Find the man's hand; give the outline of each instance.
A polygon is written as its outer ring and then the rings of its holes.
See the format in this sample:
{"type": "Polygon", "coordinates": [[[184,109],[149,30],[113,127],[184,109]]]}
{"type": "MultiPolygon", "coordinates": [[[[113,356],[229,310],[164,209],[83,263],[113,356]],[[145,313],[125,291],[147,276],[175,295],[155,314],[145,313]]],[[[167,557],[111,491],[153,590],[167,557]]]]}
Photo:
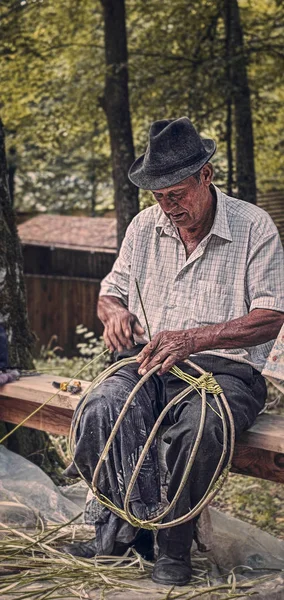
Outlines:
{"type": "Polygon", "coordinates": [[[154,336],[151,342],[146,345],[137,357],[137,361],[141,363],[138,371],[140,375],[146,374],[151,368],[160,363],[162,363],[162,367],[158,372],[159,375],[166,373],[176,362],[181,361],[188,357],[190,354],[194,353],[193,340],[189,334],[189,330],[185,331],[177,330],[179,331],[163,331],[154,336]]]}
{"type": "Polygon", "coordinates": [[[133,347],[133,334],[140,336],[145,333],[136,316],[128,311],[128,310],[119,299],[113,296],[100,296],[98,303],[98,316],[104,325],[104,331],[103,335],[105,344],[112,353],[115,349],[121,351],[125,348],[129,349],[133,347]]]}
{"type": "Polygon", "coordinates": [[[284,321],[283,312],[276,311],[269,309],[255,309],[246,315],[230,321],[181,331],[163,331],[157,334],[150,343],[148,343],[138,355],[136,360],[140,363],[139,374],[143,375],[156,365],[162,362],[162,366],[157,373],[161,375],[165,373],[178,361],[182,361],[190,355],[207,350],[245,348],[265,343],[276,338],[284,321]]]}

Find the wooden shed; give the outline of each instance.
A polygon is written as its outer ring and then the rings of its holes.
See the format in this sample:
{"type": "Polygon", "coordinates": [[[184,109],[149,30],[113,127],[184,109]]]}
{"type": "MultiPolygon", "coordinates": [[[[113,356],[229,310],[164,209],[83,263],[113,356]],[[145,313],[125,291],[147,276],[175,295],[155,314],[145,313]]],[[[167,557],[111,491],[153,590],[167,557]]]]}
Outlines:
{"type": "Polygon", "coordinates": [[[102,326],[96,315],[96,306],[101,279],[111,270],[116,255],[116,219],[103,217],[98,218],[49,215],[39,215],[19,225],[19,233],[22,244],[29,316],[32,328],[39,339],[38,346],[47,345],[52,335],[57,334],[59,344],[68,355],[74,353],[77,341],[75,331],[76,325],[82,323],[99,336],[102,332],[102,326]]]}

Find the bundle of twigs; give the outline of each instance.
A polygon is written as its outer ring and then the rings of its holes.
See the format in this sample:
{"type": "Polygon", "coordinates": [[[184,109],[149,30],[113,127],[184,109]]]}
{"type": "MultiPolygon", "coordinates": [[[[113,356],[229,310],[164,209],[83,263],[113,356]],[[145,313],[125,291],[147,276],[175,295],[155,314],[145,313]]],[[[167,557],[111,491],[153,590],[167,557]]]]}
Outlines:
{"type": "Polygon", "coordinates": [[[188,600],[210,598],[210,594],[217,594],[221,600],[250,597],[255,593],[253,587],[264,578],[238,582],[232,571],[224,582],[217,583],[210,579],[206,558],[195,558],[193,562],[194,572],[191,583],[183,589],[159,587],[144,581],[149,577],[152,565],[141,558],[137,553],[130,551],[122,557],[95,557],[91,559],[83,559],[61,553],[58,549],[63,542],[70,541],[74,536],[74,529],[70,522],[68,524],[28,533],[23,530],[17,530],[0,523],[0,599],[27,600],[47,600],[68,599],[95,600],[98,590],[101,598],[111,599],[113,592],[123,592],[125,599],[135,599],[135,593],[146,591],[151,599],[170,600],[181,598],[188,600]]]}

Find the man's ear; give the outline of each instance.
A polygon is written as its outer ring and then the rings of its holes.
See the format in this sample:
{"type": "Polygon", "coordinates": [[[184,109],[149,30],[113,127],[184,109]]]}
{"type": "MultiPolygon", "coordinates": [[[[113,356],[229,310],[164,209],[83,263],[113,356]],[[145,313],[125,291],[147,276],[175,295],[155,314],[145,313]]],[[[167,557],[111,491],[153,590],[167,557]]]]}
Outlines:
{"type": "Polygon", "coordinates": [[[201,177],[201,181],[208,187],[209,187],[213,179],[214,172],[212,164],[208,162],[202,167],[200,175],[201,177]]]}

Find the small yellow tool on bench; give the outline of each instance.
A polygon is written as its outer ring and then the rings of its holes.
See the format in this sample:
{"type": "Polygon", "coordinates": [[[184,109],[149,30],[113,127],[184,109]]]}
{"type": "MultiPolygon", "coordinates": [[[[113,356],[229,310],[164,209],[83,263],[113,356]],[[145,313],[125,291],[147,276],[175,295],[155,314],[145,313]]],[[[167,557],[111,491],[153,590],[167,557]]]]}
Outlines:
{"type": "Polygon", "coordinates": [[[76,380],[71,383],[67,382],[55,382],[57,381],[52,382],[53,387],[54,387],[64,392],[68,392],[72,394],[76,394],[82,391],[81,381],[76,380]]]}

